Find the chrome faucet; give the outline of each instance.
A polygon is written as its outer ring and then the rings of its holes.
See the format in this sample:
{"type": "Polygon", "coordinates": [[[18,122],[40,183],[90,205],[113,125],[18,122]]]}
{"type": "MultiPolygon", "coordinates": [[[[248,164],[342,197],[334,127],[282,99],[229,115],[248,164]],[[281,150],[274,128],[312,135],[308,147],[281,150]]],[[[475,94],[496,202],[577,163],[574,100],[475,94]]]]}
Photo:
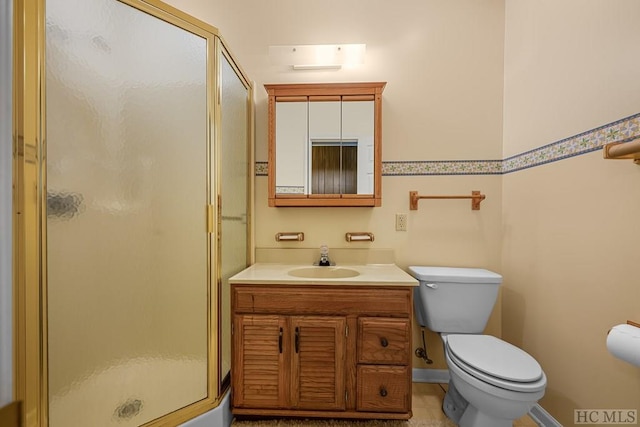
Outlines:
{"type": "Polygon", "coordinates": [[[330,260],[329,259],[329,250],[327,245],[322,245],[320,248],[320,257],[319,261],[317,265],[320,266],[331,266],[332,264],[330,260]]]}

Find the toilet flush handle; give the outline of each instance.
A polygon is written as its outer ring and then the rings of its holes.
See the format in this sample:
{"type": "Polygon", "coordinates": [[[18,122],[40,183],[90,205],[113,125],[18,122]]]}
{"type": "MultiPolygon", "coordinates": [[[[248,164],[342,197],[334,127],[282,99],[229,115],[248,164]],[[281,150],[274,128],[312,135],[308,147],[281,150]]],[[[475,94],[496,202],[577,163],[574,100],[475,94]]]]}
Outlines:
{"type": "Polygon", "coordinates": [[[432,289],[437,289],[438,287],[438,285],[434,283],[425,283],[425,287],[426,286],[432,289]]]}

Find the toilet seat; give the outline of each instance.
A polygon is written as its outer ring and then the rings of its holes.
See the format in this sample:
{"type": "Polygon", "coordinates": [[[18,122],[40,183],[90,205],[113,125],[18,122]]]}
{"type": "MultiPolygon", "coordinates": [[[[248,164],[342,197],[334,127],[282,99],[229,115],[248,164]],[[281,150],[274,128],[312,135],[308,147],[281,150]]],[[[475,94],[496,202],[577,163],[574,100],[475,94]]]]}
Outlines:
{"type": "Polygon", "coordinates": [[[453,334],[447,336],[446,350],[450,359],[462,370],[482,381],[503,389],[521,392],[536,392],[544,389],[546,385],[546,377],[537,361],[521,349],[490,335],[477,335],[453,334]]]}

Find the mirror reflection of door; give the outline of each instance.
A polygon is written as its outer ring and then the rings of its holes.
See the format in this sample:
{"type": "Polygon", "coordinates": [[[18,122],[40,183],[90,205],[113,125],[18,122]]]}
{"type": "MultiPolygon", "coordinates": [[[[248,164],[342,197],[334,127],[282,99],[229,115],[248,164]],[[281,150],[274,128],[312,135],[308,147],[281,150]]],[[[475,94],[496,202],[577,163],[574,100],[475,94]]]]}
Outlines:
{"type": "Polygon", "coordinates": [[[358,145],[357,141],[312,141],[311,194],[357,194],[358,190],[358,145]]]}

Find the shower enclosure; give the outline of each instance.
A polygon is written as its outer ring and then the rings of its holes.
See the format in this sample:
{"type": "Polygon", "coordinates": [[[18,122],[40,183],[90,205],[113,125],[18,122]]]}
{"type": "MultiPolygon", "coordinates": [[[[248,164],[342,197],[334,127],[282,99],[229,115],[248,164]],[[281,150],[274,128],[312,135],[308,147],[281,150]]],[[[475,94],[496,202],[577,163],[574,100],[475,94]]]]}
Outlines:
{"type": "Polygon", "coordinates": [[[26,425],[56,427],[165,425],[177,424],[216,406],[229,383],[230,350],[229,289],[227,279],[250,264],[251,251],[252,87],[214,28],[156,0],[44,0],[17,2],[16,51],[22,52],[16,62],[16,105],[14,169],[16,173],[15,227],[18,382],[18,395],[24,400],[26,425]]]}

